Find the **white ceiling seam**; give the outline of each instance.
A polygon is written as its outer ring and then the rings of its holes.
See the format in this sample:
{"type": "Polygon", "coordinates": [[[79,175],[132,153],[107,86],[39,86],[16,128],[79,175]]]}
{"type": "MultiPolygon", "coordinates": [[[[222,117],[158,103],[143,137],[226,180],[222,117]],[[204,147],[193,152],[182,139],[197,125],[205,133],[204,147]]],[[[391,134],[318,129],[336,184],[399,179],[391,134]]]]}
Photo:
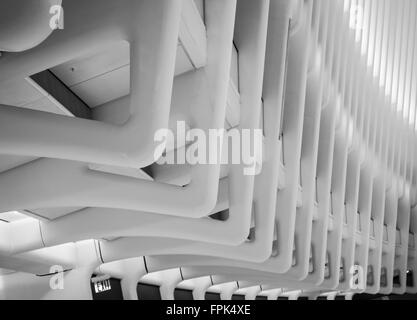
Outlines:
{"type": "Polygon", "coordinates": [[[1,57],[0,66],[3,75],[7,75],[9,79],[13,77],[8,71],[17,76],[34,74],[39,69],[44,70],[91,51],[95,51],[118,40],[130,39],[131,57],[131,119],[125,126],[114,126],[94,121],[87,121],[80,119],[71,119],[3,106],[0,111],[6,133],[2,134],[2,149],[7,153],[43,157],[47,156],[96,163],[127,166],[141,168],[154,162],[154,150],[156,145],[153,134],[156,130],[167,127],[177,45],[182,1],[154,2],[119,1],[116,6],[112,1],[96,3],[92,1],[85,2],[77,1],[68,2],[65,7],[67,27],[59,33],[55,33],[40,46],[21,55],[1,57]],[[19,135],[11,134],[15,130],[20,131],[17,127],[6,129],[8,117],[17,118],[19,124],[23,125],[27,134],[24,140],[19,142],[19,135]],[[164,21],[154,29],[146,28],[147,22],[157,20],[164,21]],[[26,56],[23,64],[13,71],[8,67],[21,62],[22,56],[26,56]],[[82,23],[77,23],[79,19],[83,19],[83,12],[92,12],[88,19],[82,23]],[[139,49],[145,45],[148,50],[159,54],[148,55],[139,49]],[[124,18],[131,15],[135,25],[129,25],[124,18]],[[104,24],[101,29],[97,30],[97,24],[104,24]],[[71,135],[71,149],[67,142],[71,135]],[[145,64],[139,64],[139,61],[149,61],[145,64]],[[153,90],[157,82],[159,90],[153,90]],[[58,123],[60,130],[53,129],[58,123]]]}

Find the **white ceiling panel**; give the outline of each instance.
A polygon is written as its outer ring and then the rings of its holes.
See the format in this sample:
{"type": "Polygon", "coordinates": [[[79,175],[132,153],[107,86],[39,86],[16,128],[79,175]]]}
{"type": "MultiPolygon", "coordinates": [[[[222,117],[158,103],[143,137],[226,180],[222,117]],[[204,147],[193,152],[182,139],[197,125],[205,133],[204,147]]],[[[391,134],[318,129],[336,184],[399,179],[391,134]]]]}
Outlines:
{"type": "MultiPolygon", "coordinates": [[[[126,42],[120,42],[110,49],[85,57],[79,58],[56,67],[50,70],[64,83],[81,99],[91,108],[95,107],[122,97],[128,95],[130,91],[130,61],[129,44],[126,42]]],[[[176,63],[175,76],[193,70],[193,66],[189,58],[182,45],[178,45],[176,63]]]]}
{"type": "Polygon", "coordinates": [[[71,90],[83,100],[89,107],[94,107],[127,95],[129,94],[130,74],[130,66],[128,65],[108,73],[103,74],[90,80],[81,83],[72,87],[71,90]]]}

